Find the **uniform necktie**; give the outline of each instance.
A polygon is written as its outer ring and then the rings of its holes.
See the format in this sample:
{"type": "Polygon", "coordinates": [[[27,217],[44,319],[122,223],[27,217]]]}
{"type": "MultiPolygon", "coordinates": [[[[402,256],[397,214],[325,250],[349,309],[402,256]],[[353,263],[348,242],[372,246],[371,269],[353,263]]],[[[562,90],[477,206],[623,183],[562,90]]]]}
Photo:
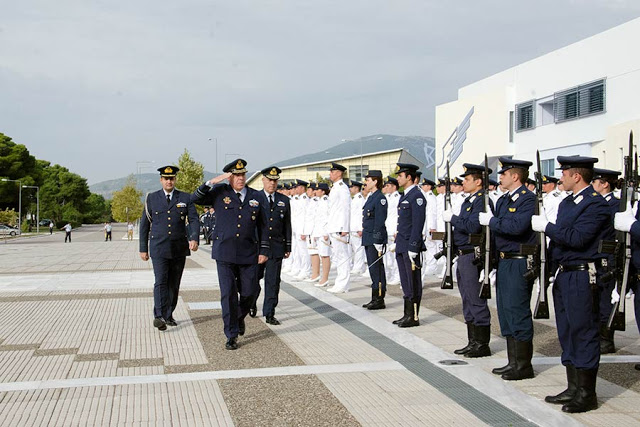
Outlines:
{"type": "Polygon", "coordinates": [[[170,204],[171,200],[171,198],[169,194],[166,195],[167,200],[167,204],[170,204]]]}
{"type": "Polygon", "coordinates": [[[237,193],[238,199],[240,202],[241,204],[242,202],[242,197],[241,193],[237,192],[239,193],[237,193]]]}
{"type": "Polygon", "coordinates": [[[269,195],[269,203],[271,210],[273,207],[273,196],[271,195],[269,195]]]}

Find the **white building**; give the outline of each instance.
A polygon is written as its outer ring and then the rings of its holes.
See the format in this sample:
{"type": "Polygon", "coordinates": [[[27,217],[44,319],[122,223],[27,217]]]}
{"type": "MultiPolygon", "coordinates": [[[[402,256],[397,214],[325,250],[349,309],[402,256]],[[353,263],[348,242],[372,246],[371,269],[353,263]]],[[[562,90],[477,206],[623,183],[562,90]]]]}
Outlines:
{"type": "Polygon", "coordinates": [[[552,170],[557,167],[556,156],[561,155],[581,155],[599,157],[597,167],[621,170],[623,155],[627,153],[629,131],[633,130],[636,137],[640,139],[640,55],[635,54],[635,42],[640,40],[640,22],[639,18],[458,89],[458,100],[436,107],[436,175],[444,175],[444,160],[448,159],[452,143],[456,136],[453,132],[472,111],[466,133],[459,131],[458,140],[463,141],[461,154],[452,165],[452,174],[460,174],[464,162],[479,163],[483,160],[485,152],[491,157],[504,155],[535,161],[536,150],[540,150],[544,173],[560,175],[552,170]]]}

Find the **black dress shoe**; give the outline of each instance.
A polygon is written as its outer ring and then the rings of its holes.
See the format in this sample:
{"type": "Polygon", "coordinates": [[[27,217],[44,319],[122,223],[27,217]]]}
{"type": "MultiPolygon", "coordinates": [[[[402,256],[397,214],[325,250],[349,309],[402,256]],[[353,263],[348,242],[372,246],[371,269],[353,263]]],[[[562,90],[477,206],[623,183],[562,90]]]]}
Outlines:
{"type": "Polygon", "coordinates": [[[281,323],[273,316],[267,316],[266,319],[266,323],[273,325],[280,325],[281,323]]]}
{"type": "Polygon", "coordinates": [[[234,337],[228,339],[225,345],[225,349],[230,350],[235,350],[238,348],[237,339],[238,338],[234,337]]]}
{"type": "Polygon", "coordinates": [[[164,319],[162,318],[155,318],[153,322],[153,326],[157,328],[158,330],[163,331],[167,329],[166,323],[164,319]]]}
{"type": "Polygon", "coordinates": [[[170,326],[177,326],[177,323],[173,317],[170,317],[165,323],[170,326]]]}
{"type": "Polygon", "coordinates": [[[240,319],[239,321],[238,330],[239,335],[244,335],[246,328],[244,319],[240,319]]]}
{"type": "Polygon", "coordinates": [[[253,306],[255,307],[250,308],[249,313],[250,317],[255,318],[257,314],[257,307],[253,306]]]}

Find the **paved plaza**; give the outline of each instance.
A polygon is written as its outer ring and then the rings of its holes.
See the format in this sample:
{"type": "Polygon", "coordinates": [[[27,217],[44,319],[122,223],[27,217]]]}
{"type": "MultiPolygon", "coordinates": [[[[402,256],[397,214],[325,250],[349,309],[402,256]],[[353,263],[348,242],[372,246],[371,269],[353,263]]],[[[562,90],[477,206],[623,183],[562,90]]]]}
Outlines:
{"type": "Polygon", "coordinates": [[[174,316],[180,325],[161,332],[152,327],[152,267],[138,258],[138,240],[126,241],[124,225],[115,225],[112,242],[105,242],[100,226],[85,226],[73,232],[71,243],[64,243],[64,233],[0,241],[0,426],[137,425],[199,425],[428,426],[512,426],[531,425],[554,426],[640,426],[640,374],[633,365],[640,362],[640,339],[632,311],[627,314],[627,331],[616,334],[617,354],[603,356],[598,379],[599,409],[584,414],[566,415],[556,406],[544,403],[544,396],[562,391],[566,384],[564,368],[559,363],[560,350],[553,319],[535,322],[534,358],[535,378],[509,383],[490,373],[492,368],[506,364],[506,344],[500,334],[493,300],[492,357],[471,360],[453,355],[453,350],[467,343],[458,290],[442,291],[436,281],[425,288],[418,328],[400,329],[390,323],[403,313],[400,286],[390,286],[386,310],[370,312],[361,307],[370,297],[367,278],[352,278],[350,293],[335,295],[284,275],[277,314],[281,326],[268,326],[260,315],[261,299],[257,318],[247,318],[247,333],[239,339],[238,351],[225,351],[216,269],[206,245],[188,259],[182,282],[181,296],[174,316]]]}

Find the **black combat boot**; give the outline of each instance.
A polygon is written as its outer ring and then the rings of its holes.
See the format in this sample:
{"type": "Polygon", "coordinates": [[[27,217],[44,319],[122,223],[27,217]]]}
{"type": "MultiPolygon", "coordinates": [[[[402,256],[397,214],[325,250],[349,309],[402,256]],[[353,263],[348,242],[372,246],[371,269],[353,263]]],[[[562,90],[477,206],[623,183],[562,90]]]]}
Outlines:
{"type": "Polygon", "coordinates": [[[464,355],[465,357],[474,358],[490,356],[491,352],[489,345],[490,339],[490,325],[482,326],[474,325],[474,344],[472,348],[464,355]]]}
{"type": "Polygon", "coordinates": [[[404,304],[404,313],[402,317],[401,318],[394,321],[392,323],[397,325],[403,322],[407,319],[408,314],[408,305],[411,305],[411,303],[409,299],[405,298],[403,298],[404,304]]]}
{"type": "Polygon", "coordinates": [[[470,351],[474,344],[474,326],[472,322],[466,322],[467,328],[468,342],[466,346],[462,348],[454,350],[454,354],[460,355],[464,355],[470,351]]]}
{"type": "Polygon", "coordinates": [[[598,404],[596,392],[596,383],[598,368],[592,369],[576,369],[577,386],[577,390],[573,399],[562,407],[563,412],[573,413],[586,412],[597,408],[598,404]]]}
{"type": "Polygon", "coordinates": [[[385,309],[386,307],[384,299],[385,295],[384,291],[381,292],[377,290],[374,291],[375,295],[373,298],[371,305],[367,308],[370,310],[376,310],[385,309]]]}
{"type": "Polygon", "coordinates": [[[607,328],[607,323],[601,323],[599,333],[600,331],[600,354],[606,354],[615,353],[616,351],[614,343],[614,330],[607,328]]]}
{"type": "Polygon", "coordinates": [[[515,356],[516,364],[515,368],[507,372],[500,377],[504,380],[520,380],[534,377],[534,371],[531,362],[533,354],[533,345],[532,341],[519,341],[515,340],[515,356]]]}
{"type": "Polygon", "coordinates": [[[498,368],[494,368],[492,371],[493,374],[500,375],[504,374],[511,370],[516,368],[515,349],[515,345],[516,341],[514,337],[510,336],[506,336],[507,346],[507,354],[508,362],[505,366],[498,368]]]}
{"type": "Polygon", "coordinates": [[[419,326],[419,322],[416,305],[409,299],[406,300],[405,312],[407,317],[401,322],[397,324],[399,327],[404,328],[410,327],[419,326]]]}
{"type": "Polygon", "coordinates": [[[555,404],[565,404],[572,401],[576,393],[577,387],[577,378],[576,369],[574,365],[565,365],[568,386],[567,389],[557,395],[553,396],[545,396],[545,402],[555,404]]]}
{"type": "Polygon", "coordinates": [[[375,302],[377,294],[377,291],[372,289],[372,293],[371,300],[367,303],[362,305],[363,308],[367,308],[367,309],[375,302]]]}

